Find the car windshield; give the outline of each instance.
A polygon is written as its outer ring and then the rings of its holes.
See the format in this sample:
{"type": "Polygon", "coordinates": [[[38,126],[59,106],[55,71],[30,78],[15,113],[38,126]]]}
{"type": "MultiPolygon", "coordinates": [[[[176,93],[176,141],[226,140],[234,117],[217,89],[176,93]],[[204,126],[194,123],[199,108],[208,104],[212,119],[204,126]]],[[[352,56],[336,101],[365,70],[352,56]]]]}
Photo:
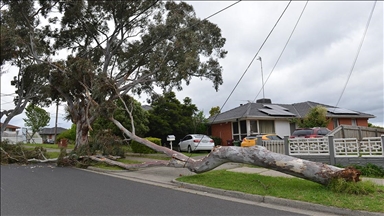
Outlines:
{"type": "Polygon", "coordinates": [[[267,138],[269,138],[271,140],[282,140],[282,138],[277,135],[268,135],[267,138]]]}
{"type": "Polygon", "coordinates": [[[312,129],[307,129],[309,130],[298,130],[293,133],[293,135],[303,136],[307,135],[311,135],[312,133],[312,129]]]}

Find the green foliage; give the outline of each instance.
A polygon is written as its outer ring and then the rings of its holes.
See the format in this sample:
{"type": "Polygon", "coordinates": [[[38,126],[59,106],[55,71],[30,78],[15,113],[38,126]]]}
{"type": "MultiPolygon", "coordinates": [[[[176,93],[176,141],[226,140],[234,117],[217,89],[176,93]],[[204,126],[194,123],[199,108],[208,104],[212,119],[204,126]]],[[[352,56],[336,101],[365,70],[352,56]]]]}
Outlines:
{"type": "Polygon", "coordinates": [[[116,156],[125,157],[125,151],[123,147],[124,144],[122,139],[119,137],[112,134],[108,132],[103,132],[105,133],[100,133],[93,136],[91,136],[89,143],[89,152],[92,154],[112,155],[116,156]]]}
{"type": "Polygon", "coordinates": [[[310,110],[304,118],[305,119],[299,120],[301,119],[291,119],[291,121],[297,123],[300,128],[304,128],[323,127],[327,127],[328,123],[329,123],[330,119],[327,119],[326,114],[327,114],[327,110],[325,107],[319,106],[317,106],[310,109],[310,110]]]}
{"type": "Polygon", "coordinates": [[[368,177],[375,177],[384,178],[384,167],[381,167],[371,163],[369,163],[364,166],[360,165],[350,165],[353,167],[361,171],[361,175],[368,177]]]}
{"type": "Polygon", "coordinates": [[[373,183],[368,181],[366,182],[356,182],[346,181],[345,179],[341,178],[333,178],[327,187],[332,191],[337,193],[341,193],[359,195],[367,195],[375,192],[378,190],[377,186],[373,183]]]}
{"type": "Polygon", "coordinates": [[[44,127],[48,125],[50,120],[50,116],[48,112],[47,112],[43,109],[36,106],[32,104],[29,104],[27,108],[25,109],[27,118],[23,118],[23,119],[25,122],[26,126],[30,127],[32,131],[32,133],[31,137],[33,137],[34,134],[39,131],[44,127]]]}
{"type": "Polygon", "coordinates": [[[56,143],[58,143],[58,141],[62,139],[66,139],[73,142],[76,140],[76,124],[72,124],[71,128],[67,130],[62,132],[58,135],[56,139],[56,143]]]}
{"type": "Polygon", "coordinates": [[[43,147],[27,148],[23,147],[23,143],[12,144],[11,145],[9,141],[5,140],[6,141],[1,141],[0,146],[3,150],[2,152],[1,150],[1,164],[18,163],[22,164],[26,164],[28,163],[28,159],[32,159],[33,158],[42,160],[44,159],[43,155],[44,153],[45,155],[46,151],[43,147]]]}
{"type": "Polygon", "coordinates": [[[209,112],[210,116],[210,117],[214,116],[218,114],[220,114],[220,107],[218,106],[214,107],[213,106],[209,112]]]}
{"type": "MultiPolygon", "coordinates": [[[[156,151],[142,144],[132,140],[130,144],[133,152],[135,153],[146,154],[151,154],[156,153],[156,151]]],[[[152,137],[148,137],[144,139],[146,139],[156,144],[161,146],[161,139],[152,137]]]]}
{"type": "Polygon", "coordinates": [[[147,136],[157,137],[161,138],[163,143],[167,142],[166,139],[167,135],[174,134],[177,140],[183,138],[186,134],[190,133],[194,133],[194,131],[201,133],[206,133],[206,121],[201,110],[199,113],[195,104],[192,104],[192,100],[188,97],[184,98],[183,103],[178,100],[174,92],[166,92],[162,95],[157,95],[156,97],[152,97],[152,101],[151,106],[153,109],[149,111],[149,126],[150,130],[147,134],[147,136]]]}
{"type": "MultiPolygon", "coordinates": [[[[95,119],[102,115],[109,117],[116,113],[116,99],[120,96],[146,93],[153,94],[153,88],[157,86],[167,92],[173,89],[182,90],[183,84],[189,84],[193,77],[205,78],[211,81],[216,92],[223,82],[220,61],[228,53],[223,49],[226,40],[222,37],[220,28],[209,21],[197,18],[192,6],[184,2],[149,0],[145,1],[59,1],[4,1],[2,14],[1,61],[23,62],[18,68],[26,68],[27,62],[46,62],[41,65],[49,70],[36,70],[43,81],[49,81],[46,98],[67,100],[71,120],[81,126],[88,120],[92,124],[95,119]],[[66,57],[56,60],[54,55],[63,51],[70,51],[66,57]]],[[[166,134],[176,127],[166,125],[169,119],[157,121],[165,126],[166,134]]],[[[88,127],[81,127],[78,132],[88,135],[88,127]]],[[[178,125],[183,134],[188,133],[184,125],[178,125]]],[[[190,112],[191,106],[187,106],[184,112],[190,112]]],[[[187,120],[191,125],[192,119],[187,120]]]]}
{"type": "MultiPolygon", "coordinates": [[[[131,119],[129,114],[126,110],[125,105],[126,105],[128,109],[132,114],[134,122],[135,132],[136,136],[143,136],[149,131],[148,122],[148,112],[142,108],[140,103],[132,97],[126,95],[122,97],[124,104],[121,100],[117,100],[115,104],[117,108],[113,114],[113,118],[120,122],[124,127],[130,131],[132,131],[131,119]]],[[[113,134],[122,138],[124,137],[120,129],[107,118],[107,116],[99,116],[93,124],[92,126],[93,130],[90,134],[96,134],[102,131],[106,130],[110,130],[113,134]]]]}
{"type": "Polygon", "coordinates": [[[380,129],[384,129],[384,127],[383,127],[376,125],[371,124],[373,123],[368,123],[368,127],[376,128],[380,129]]]}
{"type": "Polygon", "coordinates": [[[222,139],[219,137],[217,137],[211,136],[212,140],[213,139],[215,146],[220,145],[221,145],[222,139]]]}

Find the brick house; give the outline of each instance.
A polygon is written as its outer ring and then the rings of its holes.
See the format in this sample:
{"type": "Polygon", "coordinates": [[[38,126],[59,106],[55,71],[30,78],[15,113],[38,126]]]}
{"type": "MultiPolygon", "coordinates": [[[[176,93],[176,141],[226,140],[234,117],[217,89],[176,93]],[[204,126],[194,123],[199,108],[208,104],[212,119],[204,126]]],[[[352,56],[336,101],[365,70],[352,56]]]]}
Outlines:
{"type": "Polygon", "coordinates": [[[269,99],[262,99],[254,103],[241,104],[237,107],[209,118],[208,120],[211,126],[211,135],[222,139],[222,145],[226,145],[228,140],[240,140],[249,135],[265,133],[273,133],[282,136],[289,136],[297,128],[296,124],[291,122],[291,119],[296,118],[304,118],[310,109],[319,105],[325,107],[327,110],[327,118],[331,119],[327,127],[328,129],[332,130],[340,125],[345,125],[368,126],[368,119],[376,117],[374,115],[331,106],[310,101],[291,104],[272,104],[269,99]]]}

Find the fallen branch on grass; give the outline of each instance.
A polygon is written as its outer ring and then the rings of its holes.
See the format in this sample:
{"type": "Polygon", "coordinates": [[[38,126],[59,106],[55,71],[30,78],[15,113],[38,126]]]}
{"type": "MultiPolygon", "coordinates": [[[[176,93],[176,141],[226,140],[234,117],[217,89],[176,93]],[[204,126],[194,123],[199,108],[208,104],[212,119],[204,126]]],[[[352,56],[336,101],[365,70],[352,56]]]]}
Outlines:
{"type": "Polygon", "coordinates": [[[133,169],[150,167],[161,166],[167,166],[169,165],[169,161],[162,161],[164,160],[159,161],[155,161],[145,162],[138,164],[127,164],[109,159],[101,155],[98,155],[94,156],[84,156],[82,157],[87,157],[95,161],[108,163],[106,164],[117,166],[128,170],[133,169]]]}

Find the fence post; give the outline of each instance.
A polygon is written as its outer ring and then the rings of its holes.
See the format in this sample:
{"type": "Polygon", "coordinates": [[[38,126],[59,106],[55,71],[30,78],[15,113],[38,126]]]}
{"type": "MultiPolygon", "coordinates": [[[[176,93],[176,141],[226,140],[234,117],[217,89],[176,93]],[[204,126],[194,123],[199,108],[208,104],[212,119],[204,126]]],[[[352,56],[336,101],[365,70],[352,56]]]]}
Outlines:
{"type": "Polygon", "coordinates": [[[290,138],[288,136],[284,136],[284,147],[285,155],[289,155],[289,142],[288,138],[290,138]]]}
{"type": "Polygon", "coordinates": [[[383,154],[384,157],[384,134],[382,134],[381,137],[381,141],[383,154]]]}
{"type": "Polygon", "coordinates": [[[261,136],[257,136],[257,145],[262,146],[263,146],[262,139],[262,137],[261,136]]]}
{"type": "Polygon", "coordinates": [[[334,137],[333,135],[329,135],[328,137],[329,151],[330,165],[335,165],[336,161],[335,163],[335,157],[334,142],[334,137]]]}

